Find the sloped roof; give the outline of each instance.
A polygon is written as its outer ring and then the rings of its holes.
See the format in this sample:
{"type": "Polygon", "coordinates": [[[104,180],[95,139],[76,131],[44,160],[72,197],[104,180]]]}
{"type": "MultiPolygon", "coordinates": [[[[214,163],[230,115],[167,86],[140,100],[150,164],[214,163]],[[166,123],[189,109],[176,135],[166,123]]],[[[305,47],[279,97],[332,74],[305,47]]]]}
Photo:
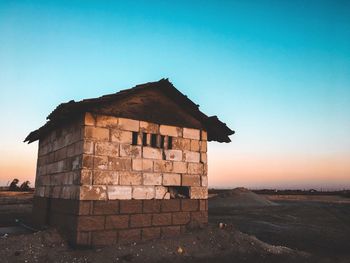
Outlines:
{"type": "MultiPolygon", "coordinates": [[[[202,127],[208,132],[208,141],[230,142],[230,135],[234,134],[234,131],[227,127],[227,125],[219,120],[217,116],[211,116],[209,117],[199,110],[199,105],[196,104],[174,87],[173,84],[166,79],[161,79],[161,80],[138,85],[132,88],[119,91],[119,92],[99,97],[98,98],[86,99],[76,102],[72,100],[66,103],[63,103],[56,107],[56,109],[49,114],[47,118],[47,123],[38,129],[29,134],[24,141],[30,143],[39,139],[50,131],[69,121],[73,120],[85,112],[95,111],[101,106],[110,103],[116,103],[127,98],[135,96],[141,92],[147,91],[156,91],[161,93],[167,97],[188,114],[201,123],[202,127]]],[[[148,121],[141,116],[137,119],[148,121]]]]}

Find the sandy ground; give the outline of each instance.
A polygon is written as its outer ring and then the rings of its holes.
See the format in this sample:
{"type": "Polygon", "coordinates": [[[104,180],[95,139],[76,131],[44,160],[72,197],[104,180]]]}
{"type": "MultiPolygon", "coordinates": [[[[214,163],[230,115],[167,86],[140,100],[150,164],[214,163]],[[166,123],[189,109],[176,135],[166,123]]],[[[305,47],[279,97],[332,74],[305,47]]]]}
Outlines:
{"type": "MultiPolygon", "coordinates": [[[[290,200],[286,198],[268,198],[273,200],[273,205],[247,193],[247,200],[240,195],[240,201],[257,202],[262,205],[252,206],[245,206],[210,205],[209,214],[209,226],[204,229],[188,233],[178,237],[141,243],[86,250],[74,250],[70,248],[55,230],[49,230],[23,234],[11,234],[0,237],[0,262],[7,262],[333,262],[350,262],[350,203],[323,202],[306,200],[290,200]],[[227,223],[226,227],[222,229],[217,226],[219,222],[227,223]]],[[[13,226],[14,218],[26,220],[29,211],[21,209],[17,202],[10,210],[0,209],[0,226],[5,227],[11,221],[13,226]],[[14,206],[18,207],[17,212],[14,206]]],[[[234,198],[230,195],[223,198],[220,202],[234,202],[234,198]]]]}

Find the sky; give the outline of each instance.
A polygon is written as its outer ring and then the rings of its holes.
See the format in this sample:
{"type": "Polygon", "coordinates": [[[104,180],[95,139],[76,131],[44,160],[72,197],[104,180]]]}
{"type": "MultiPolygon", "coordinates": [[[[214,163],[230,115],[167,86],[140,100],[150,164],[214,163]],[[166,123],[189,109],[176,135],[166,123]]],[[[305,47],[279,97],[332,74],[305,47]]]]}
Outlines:
{"type": "Polygon", "coordinates": [[[15,177],[21,180],[29,180],[34,183],[38,143],[26,144],[22,143],[28,133],[44,124],[46,117],[59,103],[104,95],[142,83],[167,78],[183,93],[200,105],[200,109],[208,115],[216,115],[236,132],[230,144],[209,142],[209,187],[290,188],[342,189],[350,186],[350,1],[298,1],[249,1],[35,1],[0,1],[0,111],[2,115],[0,134],[0,185],[5,185],[15,177]]]}

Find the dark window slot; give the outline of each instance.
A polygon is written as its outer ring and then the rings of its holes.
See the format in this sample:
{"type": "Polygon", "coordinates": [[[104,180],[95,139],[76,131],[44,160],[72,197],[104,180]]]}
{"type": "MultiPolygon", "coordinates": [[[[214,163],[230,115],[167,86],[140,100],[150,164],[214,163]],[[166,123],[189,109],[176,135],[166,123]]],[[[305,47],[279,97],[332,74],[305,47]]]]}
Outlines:
{"type": "Polygon", "coordinates": [[[136,132],[132,132],[132,145],[137,145],[138,133],[136,132]]]}
{"type": "Polygon", "coordinates": [[[156,149],[157,145],[157,135],[155,134],[151,134],[151,147],[155,147],[156,149]]]}
{"type": "Polygon", "coordinates": [[[147,145],[147,133],[143,133],[142,136],[142,145],[145,146],[147,145]]]}
{"type": "Polygon", "coordinates": [[[173,142],[172,138],[173,139],[170,135],[168,138],[168,149],[172,149],[172,140],[173,142]]]}
{"type": "Polygon", "coordinates": [[[164,146],[165,136],[161,135],[160,148],[164,148],[164,146]]]}

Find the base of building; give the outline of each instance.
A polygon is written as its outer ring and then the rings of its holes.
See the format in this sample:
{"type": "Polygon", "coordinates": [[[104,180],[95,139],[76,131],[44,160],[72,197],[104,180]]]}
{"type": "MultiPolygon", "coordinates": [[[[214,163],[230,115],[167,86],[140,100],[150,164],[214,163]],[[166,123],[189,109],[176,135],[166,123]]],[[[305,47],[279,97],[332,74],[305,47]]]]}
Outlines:
{"type": "Polygon", "coordinates": [[[47,225],[55,227],[64,235],[72,246],[102,246],[120,243],[136,242],[144,240],[156,239],[162,237],[170,237],[185,232],[187,228],[199,228],[205,226],[208,222],[208,204],[207,200],[181,199],[159,200],[126,200],[100,201],[84,201],[41,197],[35,196],[33,202],[33,220],[37,226],[42,226],[47,225]]]}

